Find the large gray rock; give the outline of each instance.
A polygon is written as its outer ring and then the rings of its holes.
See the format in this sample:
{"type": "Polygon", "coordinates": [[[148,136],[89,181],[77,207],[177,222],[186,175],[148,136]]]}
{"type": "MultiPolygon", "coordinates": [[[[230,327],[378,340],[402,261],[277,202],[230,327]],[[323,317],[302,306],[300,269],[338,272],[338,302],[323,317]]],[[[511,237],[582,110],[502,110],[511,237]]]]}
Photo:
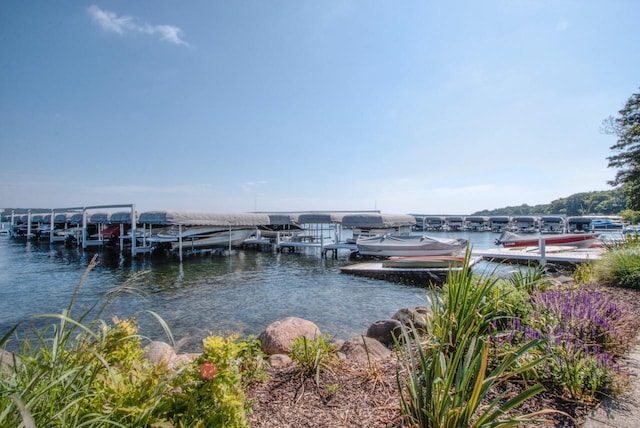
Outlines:
{"type": "Polygon", "coordinates": [[[313,322],[299,318],[293,317],[288,317],[271,324],[257,336],[261,343],[262,350],[266,355],[281,354],[288,354],[291,352],[293,343],[295,338],[305,337],[310,340],[314,340],[321,336],[320,330],[313,322]]]}
{"type": "Polygon", "coordinates": [[[380,342],[372,338],[364,336],[349,339],[343,344],[339,351],[341,353],[345,356],[346,360],[365,364],[387,360],[393,355],[393,352],[380,342]]]}
{"type": "Polygon", "coordinates": [[[379,320],[370,325],[366,333],[366,337],[374,339],[386,346],[393,346],[395,342],[394,338],[400,338],[401,334],[401,327],[402,325],[400,321],[395,319],[389,319],[385,320],[379,320]]]}
{"type": "Polygon", "coordinates": [[[429,308],[422,306],[414,309],[404,308],[397,311],[392,317],[392,319],[398,320],[405,326],[409,328],[413,327],[421,331],[425,331],[428,319],[432,316],[432,314],[429,308]]]}

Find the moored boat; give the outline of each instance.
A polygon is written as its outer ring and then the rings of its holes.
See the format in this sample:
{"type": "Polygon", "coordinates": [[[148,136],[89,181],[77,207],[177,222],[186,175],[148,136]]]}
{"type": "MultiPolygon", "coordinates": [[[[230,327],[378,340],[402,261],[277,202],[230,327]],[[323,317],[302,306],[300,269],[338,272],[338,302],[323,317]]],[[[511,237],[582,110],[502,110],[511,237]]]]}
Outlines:
{"type": "Polygon", "coordinates": [[[429,256],[442,255],[451,256],[456,255],[466,248],[468,241],[467,239],[439,238],[423,235],[392,235],[387,234],[371,237],[361,238],[356,241],[357,250],[360,255],[367,256],[392,257],[395,256],[429,256]]]}
{"type": "Polygon", "coordinates": [[[597,233],[578,233],[556,234],[544,234],[536,236],[526,236],[526,237],[509,232],[503,232],[495,241],[495,245],[501,245],[506,248],[527,247],[535,247],[539,246],[540,240],[544,240],[545,245],[550,246],[569,246],[579,248],[589,248],[595,243],[599,236],[597,233]]]}
{"type": "Polygon", "coordinates": [[[201,226],[193,226],[191,227],[185,227],[180,231],[178,226],[158,233],[155,237],[149,238],[148,241],[159,247],[173,250],[177,250],[181,248],[187,250],[202,249],[225,248],[229,246],[238,247],[255,232],[256,228],[234,228],[232,229],[219,227],[201,226]]]}

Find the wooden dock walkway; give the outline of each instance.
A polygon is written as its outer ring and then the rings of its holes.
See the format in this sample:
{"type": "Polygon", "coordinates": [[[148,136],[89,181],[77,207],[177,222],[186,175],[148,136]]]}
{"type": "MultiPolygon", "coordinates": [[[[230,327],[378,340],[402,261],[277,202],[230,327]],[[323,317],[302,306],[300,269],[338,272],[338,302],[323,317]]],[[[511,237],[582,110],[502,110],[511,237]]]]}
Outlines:
{"type": "Polygon", "coordinates": [[[506,248],[502,248],[473,251],[473,256],[479,256],[488,261],[499,262],[526,263],[536,262],[544,265],[547,263],[570,264],[579,264],[588,261],[596,260],[600,259],[604,250],[603,248],[598,248],[578,249],[574,247],[550,246],[546,246],[545,251],[541,254],[540,247],[506,248]]]}

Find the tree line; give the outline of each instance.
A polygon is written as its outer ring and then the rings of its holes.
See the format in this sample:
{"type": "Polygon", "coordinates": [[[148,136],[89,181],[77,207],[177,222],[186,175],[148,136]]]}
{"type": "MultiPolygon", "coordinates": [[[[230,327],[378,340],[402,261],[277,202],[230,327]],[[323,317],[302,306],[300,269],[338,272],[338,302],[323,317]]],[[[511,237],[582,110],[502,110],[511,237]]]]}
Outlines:
{"type": "Polygon", "coordinates": [[[627,199],[621,189],[614,189],[606,191],[597,191],[577,193],[567,197],[555,200],[548,204],[533,205],[523,204],[519,206],[512,206],[490,210],[477,211],[474,215],[494,216],[495,215],[541,215],[560,214],[568,216],[595,215],[620,215],[627,207],[627,199]]]}

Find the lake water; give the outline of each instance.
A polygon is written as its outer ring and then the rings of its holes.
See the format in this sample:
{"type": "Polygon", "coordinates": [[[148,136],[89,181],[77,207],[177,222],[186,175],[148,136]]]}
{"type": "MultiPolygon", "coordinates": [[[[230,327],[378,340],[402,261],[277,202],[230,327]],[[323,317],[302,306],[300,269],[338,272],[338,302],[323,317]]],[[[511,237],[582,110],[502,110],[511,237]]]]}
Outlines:
{"type": "MultiPolygon", "coordinates": [[[[242,335],[257,334],[270,323],[289,316],[304,318],[315,322],[322,332],[344,339],[365,333],[371,323],[388,318],[401,308],[425,305],[425,289],[417,287],[354,276],[340,272],[339,267],[354,263],[345,249],[340,252],[337,259],[322,258],[317,248],[295,253],[274,253],[240,249],[230,256],[213,256],[188,258],[181,265],[178,261],[144,257],[132,260],[121,258],[108,252],[65,247],[61,245],[38,244],[2,237],[0,241],[0,336],[4,334],[17,323],[41,325],[45,321],[31,318],[38,314],[59,313],[68,306],[74,291],[93,256],[97,254],[99,264],[86,276],[79,293],[76,308],[85,308],[99,299],[105,292],[125,283],[133,274],[138,274],[132,284],[135,294],[123,294],[110,305],[101,318],[138,316],[141,334],[157,339],[166,340],[159,323],[145,311],[154,311],[167,323],[176,339],[188,338],[183,350],[196,350],[202,338],[211,333],[220,334],[238,333],[242,335]]],[[[434,233],[435,237],[467,237],[475,250],[493,248],[496,234],[488,232],[434,233]]],[[[482,262],[475,269],[492,269],[488,263],[482,262]]]]}

